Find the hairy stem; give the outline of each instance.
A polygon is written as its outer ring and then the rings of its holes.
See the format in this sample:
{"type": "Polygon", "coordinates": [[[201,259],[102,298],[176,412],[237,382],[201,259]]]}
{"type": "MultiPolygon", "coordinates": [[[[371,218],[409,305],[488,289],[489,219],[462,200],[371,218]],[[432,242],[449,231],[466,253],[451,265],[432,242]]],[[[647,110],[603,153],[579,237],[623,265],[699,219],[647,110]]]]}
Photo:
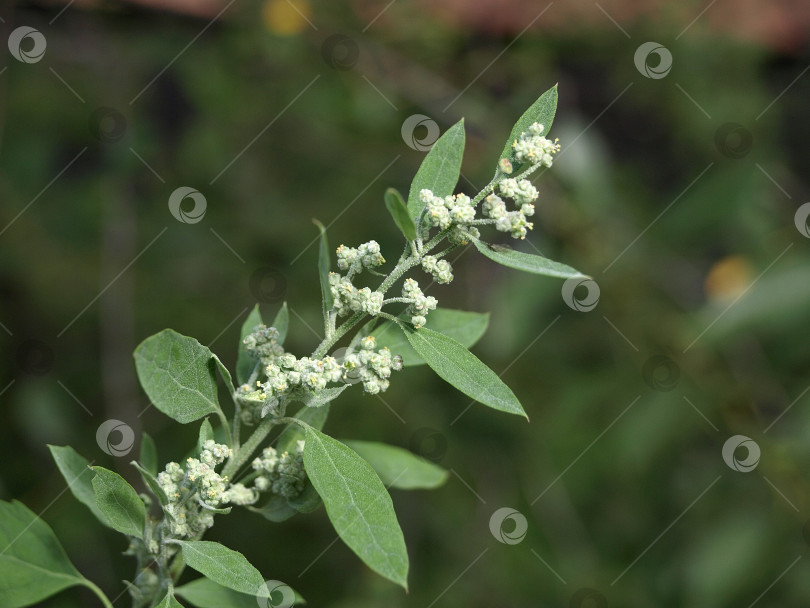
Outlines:
{"type": "Polygon", "coordinates": [[[278,419],[268,416],[256,427],[255,431],[251,434],[240,448],[235,452],[222,471],[222,476],[227,476],[230,480],[237,472],[243,466],[276,424],[278,424],[278,419]]]}

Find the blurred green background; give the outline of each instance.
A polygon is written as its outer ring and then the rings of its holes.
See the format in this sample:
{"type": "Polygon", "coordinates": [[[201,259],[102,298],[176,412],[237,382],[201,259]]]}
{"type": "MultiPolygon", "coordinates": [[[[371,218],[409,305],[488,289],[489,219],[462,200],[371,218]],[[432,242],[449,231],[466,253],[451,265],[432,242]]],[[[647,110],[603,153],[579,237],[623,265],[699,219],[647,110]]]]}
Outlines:
{"type": "MultiPolygon", "coordinates": [[[[576,312],[561,298],[561,282],[506,270],[467,250],[456,264],[456,282],[431,289],[442,305],[492,313],[490,328],[474,351],[512,387],[531,416],[531,423],[474,405],[423,367],[399,373],[382,400],[352,391],[336,402],[326,430],[339,437],[381,440],[415,450],[453,471],[445,487],[435,492],[393,493],[412,562],[409,594],[370,573],[335,536],[323,510],[277,525],[246,512],[219,520],[208,536],[241,551],[267,576],[295,586],[314,606],[424,607],[803,606],[808,604],[810,417],[810,240],[793,217],[808,199],[810,159],[808,7],[789,2],[590,3],[353,1],[77,2],[19,2],[1,9],[3,40],[19,25],[35,27],[48,41],[43,60],[24,64],[3,49],[0,71],[0,499],[19,498],[54,527],[79,570],[116,598],[133,568],[120,537],[103,527],[67,492],[45,444],[72,444],[87,458],[137,481],[127,456],[116,459],[99,450],[94,433],[110,417],[155,436],[163,460],[180,458],[196,440],[197,425],[181,428],[152,408],[138,388],[130,354],[139,341],[166,327],[197,338],[233,365],[240,322],[258,299],[268,319],[285,299],[293,309],[289,347],[300,356],[313,350],[321,330],[313,217],[328,225],[332,245],[377,239],[390,260],[398,254],[401,240],[381,201],[386,186],[406,190],[424,155],[400,129],[409,116],[423,113],[444,129],[465,116],[468,135],[461,190],[472,194],[489,179],[510,125],[537,96],[558,81],[560,104],[552,132],[564,149],[553,169],[534,180],[541,193],[535,231],[521,247],[568,263],[593,277],[601,293],[596,309],[576,312]],[[200,189],[208,203],[200,222],[185,225],[170,215],[167,198],[180,185],[200,189]],[[502,544],[490,532],[490,516],[506,505],[528,518],[528,534],[518,545],[502,544]],[[757,469],[739,473],[723,461],[722,446],[733,435],[746,435],[762,449],[757,469]],[[648,78],[633,63],[639,45],[654,40],[672,54],[672,69],[662,77],[648,78]]],[[[42,604],[51,607],[96,606],[96,599],[75,588],[42,604]]]]}

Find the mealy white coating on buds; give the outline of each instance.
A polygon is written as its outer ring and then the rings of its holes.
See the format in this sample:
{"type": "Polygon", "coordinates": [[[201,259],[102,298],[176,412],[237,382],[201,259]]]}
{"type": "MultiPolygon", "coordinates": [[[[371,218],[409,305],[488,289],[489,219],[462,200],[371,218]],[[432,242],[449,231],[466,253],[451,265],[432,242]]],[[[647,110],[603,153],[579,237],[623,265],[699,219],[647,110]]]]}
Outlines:
{"type": "Polygon", "coordinates": [[[475,219],[475,208],[470,198],[464,194],[451,195],[444,197],[435,196],[429,189],[422,189],[419,195],[420,201],[425,204],[425,216],[430,225],[442,229],[448,228],[452,225],[467,225],[475,219]]]}
{"type": "Polygon", "coordinates": [[[252,469],[261,474],[254,479],[254,488],[260,492],[268,491],[292,499],[303,491],[306,480],[306,476],[303,461],[304,440],[298,440],[295,445],[292,453],[286,451],[279,455],[274,447],[268,447],[263,450],[261,456],[253,459],[252,469]]]}
{"type": "Polygon", "coordinates": [[[512,198],[519,209],[514,211],[507,210],[506,202],[499,196],[493,193],[487,196],[482,206],[483,214],[490,219],[495,220],[494,226],[497,230],[510,233],[515,238],[525,238],[527,231],[533,229],[533,224],[525,219],[535,213],[533,202],[537,199],[538,191],[529,181],[524,179],[518,180],[507,178],[498,183],[498,190],[503,196],[512,198]]]}
{"type": "Polygon", "coordinates": [[[357,352],[346,355],[343,359],[342,365],[343,371],[343,381],[349,383],[362,382],[365,392],[375,394],[385,391],[389,386],[389,377],[393,371],[398,371],[402,369],[402,361],[401,357],[393,355],[387,347],[376,349],[376,339],[372,336],[367,336],[360,341],[360,348],[357,352]]]}
{"type": "Polygon", "coordinates": [[[354,286],[349,278],[330,272],[329,277],[330,289],[338,315],[345,316],[353,312],[364,312],[371,315],[377,315],[382,308],[383,296],[381,292],[372,291],[367,287],[359,289],[354,286]]]}
{"type": "Polygon", "coordinates": [[[247,352],[253,356],[262,360],[269,359],[280,355],[284,352],[282,346],[278,344],[279,332],[273,327],[268,327],[262,324],[255,327],[252,332],[245,337],[243,343],[247,352]]]}
{"type": "Polygon", "coordinates": [[[418,284],[415,280],[408,278],[403,282],[402,295],[403,299],[410,304],[407,311],[411,316],[411,322],[417,330],[425,324],[427,315],[431,310],[435,310],[438,302],[434,297],[424,295],[418,284]]]}
{"type": "Polygon", "coordinates": [[[530,126],[528,131],[522,133],[512,144],[516,160],[521,163],[529,163],[533,165],[541,165],[547,167],[551,167],[553,160],[553,155],[559,152],[560,148],[557,140],[552,141],[542,136],[544,129],[543,125],[535,122],[530,126]]]}
{"type": "Polygon", "coordinates": [[[364,269],[374,268],[380,266],[386,262],[381,254],[379,244],[373,240],[362,244],[357,248],[352,248],[342,245],[336,249],[337,257],[337,265],[340,270],[358,272],[364,269]]]}
{"type": "Polygon", "coordinates": [[[429,255],[422,257],[422,269],[433,276],[437,283],[444,284],[450,283],[453,279],[452,267],[449,261],[445,259],[438,259],[434,256],[429,255]]]}

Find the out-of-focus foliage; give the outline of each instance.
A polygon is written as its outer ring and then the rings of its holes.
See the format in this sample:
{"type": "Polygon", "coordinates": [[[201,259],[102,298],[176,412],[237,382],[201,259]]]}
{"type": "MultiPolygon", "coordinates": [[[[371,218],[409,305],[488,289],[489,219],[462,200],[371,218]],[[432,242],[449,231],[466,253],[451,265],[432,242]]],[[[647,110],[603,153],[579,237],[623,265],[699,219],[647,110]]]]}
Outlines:
{"type": "MultiPolygon", "coordinates": [[[[22,500],[55,530],[78,569],[110,594],[132,570],[118,536],[101,528],[66,489],[45,444],[72,444],[92,462],[140,483],[127,457],[112,458],[96,445],[95,431],[105,419],[118,419],[155,437],[161,462],[182,458],[196,441],[196,428],[179,429],[137,390],[131,352],[140,340],[166,327],[197,337],[233,368],[240,325],[257,298],[267,319],[287,300],[290,304],[289,348],[304,355],[320,341],[315,217],[328,227],[332,246],[377,239],[390,259],[402,240],[382,201],[388,186],[406,192],[425,152],[413,148],[426,131],[404,141],[401,126],[410,115],[425,114],[444,130],[465,116],[468,138],[460,186],[469,193],[486,183],[510,125],[538,94],[559,81],[560,102],[552,133],[564,146],[552,170],[535,179],[542,195],[527,251],[535,248],[592,276],[601,289],[598,307],[577,313],[561,299],[560,282],[509,271],[468,250],[458,262],[452,287],[433,286],[444,306],[492,312],[489,329],[474,351],[498,372],[521,400],[532,422],[478,408],[422,367],[406,369],[383,397],[342,397],[331,406],[330,435],[407,446],[453,471],[446,487],[430,493],[393,493],[411,555],[410,594],[374,576],[335,539],[323,510],[276,525],[252,514],[221,520],[209,535],[241,550],[263,573],[296,587],[315,606],[574,606],[593,589],[611,606],[748,606],[764,592],[758,606],[800,606],[810,594],[804,561],[810,534],[802,532],[810,505],[807,403],[810,242],[794,226],[794,212],[808,197],[807,55],[776,53],[729,31],[718,33],[700,18],[681,35],[691,18],[621,21],[627,36],[594,6],[581,27],[547,28],[542,17],[524,33],[483,34],[404,2],[374,4],[269,2],[235,4],[201,35],[209,20],[114,5],[69,9],[52,22],[61,7],[22,6],[2,13],[4,41],[15,26],[31,25],[47,36],[48,50],[40,63],[22,64],[6,54],[0,78],[0,357],[0,498],[22,500]],[[749,474],[734,471],[722,461],[722,445],[737,433],[753,438],[763,451],[759,466],[749,474]],[[673,70],[661,80],[643,77],[632,61],[638,45],[652,39],[673,53],[673,70]],[[490,515],[508,505],[528,518],[528,535],[515,546],[498,542],[489,531],[490,515]],[[169,195],[181,185],[199,189],[208,203],[201,222],[181,224],[168,210],[169,195]]],[[[42,604],[69,608],[96,601],[79,588],[42,604]]]]}

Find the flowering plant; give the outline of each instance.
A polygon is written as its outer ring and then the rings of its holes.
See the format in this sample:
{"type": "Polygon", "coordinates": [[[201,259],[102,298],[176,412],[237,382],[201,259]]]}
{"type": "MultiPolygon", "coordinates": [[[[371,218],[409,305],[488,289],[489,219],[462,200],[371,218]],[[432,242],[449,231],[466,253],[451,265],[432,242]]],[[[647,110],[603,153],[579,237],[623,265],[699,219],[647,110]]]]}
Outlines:
{"type": "MultiPolygon", "coordinates": [[[[489,184],[473,197],[453,192],[459,176],[465,138],[463,120],[447,130],[426,155],[412,183],[407,201],[392,188],[385,193],[385,204],[406,240],[402,254],[387,275],[379,271],[386,263],[377,241],[337,248],[337,273],[332,268],[325,229],[321,226],[319,269],[325,337],[310,356],[300,358],[284,349],[289,319],[285,303],[268,327],[256,306],[244,323],[235,372],[237,382],[215,354],[195,340],[167,329],[145,340],[135,351],[136,368],[142,387],[155,407],[183,425],[201,420],[198,444],[184,462],[159,466],[155,444],[144,434],[136,467],[148,492],[139,493],[116,472],[90,464],[70,447],[51,446],[51,452],[73,495],[88,507],[102,523],[128,537],[127,554],[136,558],[136,573],[128,588],[135,608],[181,606],[177,598],[200,608],[241,606],[249,595],[288,607],[301,599],[287,586],[274,580],[268,583],[240,552],[201,538],[218,516],[230,513],[233,507],[247,508],[276,523],[323,505],[340,538],[374,571],[407,589],[408,561],[404,540],[386,487],[431,488],[442,484],[447,472],[405,450],[372,442],[341,442],[322,432],[332,402],[352,384],[360,384],[367,395],[386,391],[392,374],[410,365],[427,364],[444,380],[480,403],[501,411],[527,416],[519,401],[499,377],[468,350],[486,329],[486,315],[439,308],[436,298],[423,293],[432,283],[447,284],[454,278],[448,253],[470,244],[492,261],[530,273],[565,278],[582,276],[576,270],[545,258],[485,243],[479,230],[488,226],[522,240],[531,228],[538,191],[527,178],[541,167],[550,167],[560,145],[546,138],[556,110],[556,87],[543,94],[515,124],[489,184]],[[232,415],[227,415],[217,399],[219,377],[233,401],[232,415]],[[186,565],[204,576],[179,586],[186,565]],[[375,288],[357,284],[370,276],[384,277],[375,288]],[[283,429],[271,446],[266,440],[275,428],[283,429]],[[424,287],[407,273],[421,271],[424,287]],[[398,296],[388,293],[403,278],[398,296]],[[349,344],[334,349],[345,336],[349,344]]],[[[108,608],[113,605],[104,593],[73,567],[48,525],[17,501],[0,503],[0,601],[4,608],[26,607],[75,584],[89,587],[108,608]]]]}

